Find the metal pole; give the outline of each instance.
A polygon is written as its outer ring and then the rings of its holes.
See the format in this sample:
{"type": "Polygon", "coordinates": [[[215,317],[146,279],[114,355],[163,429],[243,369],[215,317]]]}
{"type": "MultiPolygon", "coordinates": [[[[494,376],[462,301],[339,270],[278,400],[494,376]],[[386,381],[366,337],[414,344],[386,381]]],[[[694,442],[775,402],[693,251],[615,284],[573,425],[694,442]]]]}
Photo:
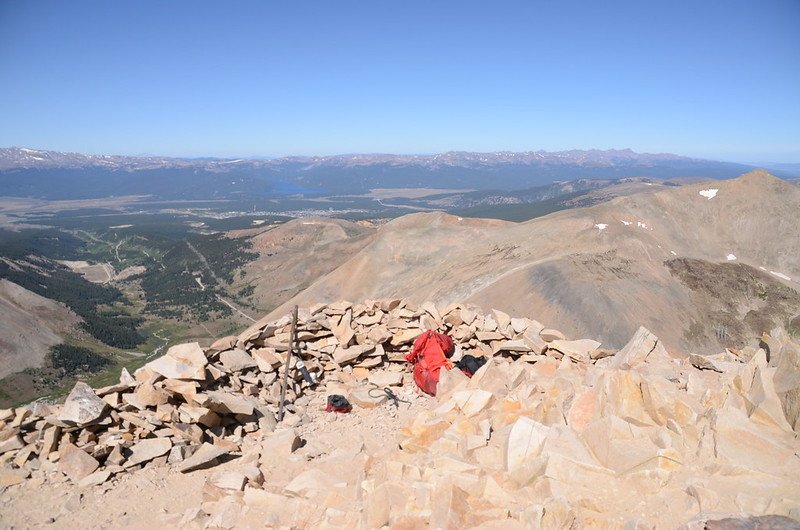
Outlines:
{"type": "Polygon", "coordinates": [[[284,371],[280,397],[278,416],[278,422],[282,421],[284,416],[284,405],[288,380],[288,375],[296,339],[296,333],[298,314],[298,306],[294,306],[292,314],[292,320],[290,332],[289,345],[284,371]]]}

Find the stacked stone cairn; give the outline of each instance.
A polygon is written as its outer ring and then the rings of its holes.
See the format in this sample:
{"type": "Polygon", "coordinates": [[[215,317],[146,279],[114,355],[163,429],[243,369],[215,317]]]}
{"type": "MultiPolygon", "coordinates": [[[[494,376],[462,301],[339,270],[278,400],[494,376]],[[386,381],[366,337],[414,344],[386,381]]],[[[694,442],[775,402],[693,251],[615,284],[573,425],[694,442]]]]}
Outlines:
{"type": "Polygon", "coordinates": [[[708,514],[768,513],[800,518],[800,443],[797,439],[797,380],[782,376],[776,369],[799,350],[784,337],[765,336],[765,349],[728,350],[716,356],[672,357],[654,335],[642,327],[621,351],[608,350],[590,339],[571,340],[533,320],[456,303],[441,309],[430,303],[416,305],[404,299],[320,304],[299,311],[297,334],[298,354],[316,381],[310,385],[295,368],[290,371],[285,421],[276,422],[282,370],[289,348],[291,317],[259,322],[238,336],[224,337],[205,350],[196,343],[176,345],[131,375],[124,369],[118,384],[94,390],[79,381],[62,405],[36,404],[0,412],[0,460],[15,471],[4,474],[1,488],[23,480],[35,471],[60,472],[81,486],[99,485],[115,475],[156,463],[172,465],[182,472],[210,467],[239,456],[237,466],[210,476],[201,507],[173,517],[169,524],[220,527],[407,528],[427,526],[434,528],[653,528],[656,522],[670,528],[705,524],[708,514]],[[412,419],[380,455],[367,453],[363,446],[345,448],[310,464],[292,458],[303,443],[296,433],[311,393],[344,394],[357,409],[379,407],[387,397],[374,389],[414,385],[405,357],[417,336],[428,328],[449,334],[457,344],[453,361],[468,353],[489,360],[471,379],[458,370],[442,371],[435,405],[412,419]],[[297,473],[288,483],[264,482],[264,475],[281,462],[294,462],[297,473]]]}

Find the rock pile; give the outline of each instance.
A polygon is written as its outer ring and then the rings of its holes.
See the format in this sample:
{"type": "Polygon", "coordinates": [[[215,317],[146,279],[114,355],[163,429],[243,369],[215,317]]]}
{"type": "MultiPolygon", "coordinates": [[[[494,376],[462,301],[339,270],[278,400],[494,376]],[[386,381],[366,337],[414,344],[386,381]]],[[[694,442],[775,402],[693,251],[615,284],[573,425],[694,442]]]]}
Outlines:
{"type": "Polygon", "coordinates": [[[765,349],[728,350],[717,356],[672,357],[651,332],[641,327],[623,350],[609,351],[593,340],[571,340],[533,320],[456,304],[443,308],[396,299],[355,304],[344,302],[315,306],[298,312],[299,355],[316,381],[310,385],[296,369],[291,372],[287,418],[276,423],[280,386],[278,373],[289,351],[290,317],[256,324],[237,337],[224,337],[205,350],[194,344],[179,345],[131,375],[123,371],[118,385],[96,390],[78,382],[63,406],[38,405],[0,412],[0,458],[13,469],[3,474],[1,488],[23,480],[31,473],[59,471],[80,485],[100,484],[116,474],[156,462],[173,464],[182,473],[221,463],[208,478],[200,507],[168,517],[165,523],[177,526],[339,528],[557,528],[572,527],[611,528],[703,528],[709,518],[769,514],[800,518],[800,442],[797,438],[798,347],[783,337],[764,336],[765,349]],[[455,359],[468,353],[489,360],[471,379],[456,369],[441,374],[436,405],[416,415],[379,452],[354,443],[328,453],[314,450],[314,439],[303,440],[297,435],[327,394],[344,394],[360,410],[387,406],[383,387],[395,387],[400,395],[413,385],[404,357],[416,337],[427,328],[449,333],[456,343],[455,359]]]}
{"type": "MultiPolygon", "coordinates": [[[[4,479],[6,483],[18,482],[44,465],[45,471],[54,467],[80,485],[100,484],[119,472],[135,470],[153,460],[175,464],[184,472],[212,464],[225,454],[239,452],[245,437],[260,437],[274,430],[281,387],[277,370],[285,364],[289,345],[291,318],[286,316],[276,321],[260,322],[238,336],[224,337],[205,350],[196,343],[179,344],[131,375],[124,369],[118,384],[94,390],[79,381],[62,406],[41,404],[0,411],[0,459],[13,463],[15,471],[4,479]]],[[[299,310],[297,336],[300,356],[316,383],[311,385],[294,369],[287,392],[288,412],[283,423],[292,427],[303,421],[301,397],[311,388],[344,394],[356,405],[367,409],[386,401],[386,394],[374,389],[401,385],[405,378],[405,358],[414,340],[425,329],[437,329],[451,334],[459,345],[454,360],[468,352],[477,355],[505,354],[532,359],[545,353],[551,340],[551,355],[588,356],[599,344],[592,341],[564,341],[563,335],[529,319],[513,319],[499,310],[484,316],[477,308],[453,305],[440,312],[431,302],[416,306],[404,300],[383,300],[354,305],[345,301],[299,310]]]]}

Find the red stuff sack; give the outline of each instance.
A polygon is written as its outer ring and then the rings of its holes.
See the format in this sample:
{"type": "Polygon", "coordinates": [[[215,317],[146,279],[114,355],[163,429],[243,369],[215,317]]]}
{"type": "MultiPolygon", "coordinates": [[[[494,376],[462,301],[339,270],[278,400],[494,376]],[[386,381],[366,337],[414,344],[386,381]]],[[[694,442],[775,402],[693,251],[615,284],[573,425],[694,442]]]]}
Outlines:
{"type": "Polygon", "coordinates": [[[414,365],[414,379],[421,390],[430,395],[435,396],[441,368],[452,369],[453,365],[446,357],[453,354],[454,346],[453,341],[449,336],[429,330],[420,335],[415,341],[411,352],[406,356],[406,360],[414,365]]]}

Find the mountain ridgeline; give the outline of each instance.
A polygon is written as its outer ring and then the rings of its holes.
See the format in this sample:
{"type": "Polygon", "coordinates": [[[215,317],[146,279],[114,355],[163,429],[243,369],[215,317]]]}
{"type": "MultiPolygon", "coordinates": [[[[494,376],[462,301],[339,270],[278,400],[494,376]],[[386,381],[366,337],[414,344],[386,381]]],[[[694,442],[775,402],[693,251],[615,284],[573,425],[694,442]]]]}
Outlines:
{"type": "Polygon", "coordinates": [[[190,159],[155,157],[96,156],[18,148],[2,148],[0,152],[0,187],[3,196],[32,197],[52,200],[63,199],[86,199],[127,195],[149,195],[163,199],[233,199],[245,197],[271,197],[301,194],[307,195],[362,194],[376,188],[438,188],[483,190],[492,189],[506,190],[530,188],[564,180],[637,177],[668,178],[696,177],[730,179],[754,168],[746,165],[682,157],[677,155],[636,153],[630,150],[591,150],[477,153],[451,152],[434,155],[347,155],[316,157],[288,157],[268,160],[254,159],[190,159]]]}

